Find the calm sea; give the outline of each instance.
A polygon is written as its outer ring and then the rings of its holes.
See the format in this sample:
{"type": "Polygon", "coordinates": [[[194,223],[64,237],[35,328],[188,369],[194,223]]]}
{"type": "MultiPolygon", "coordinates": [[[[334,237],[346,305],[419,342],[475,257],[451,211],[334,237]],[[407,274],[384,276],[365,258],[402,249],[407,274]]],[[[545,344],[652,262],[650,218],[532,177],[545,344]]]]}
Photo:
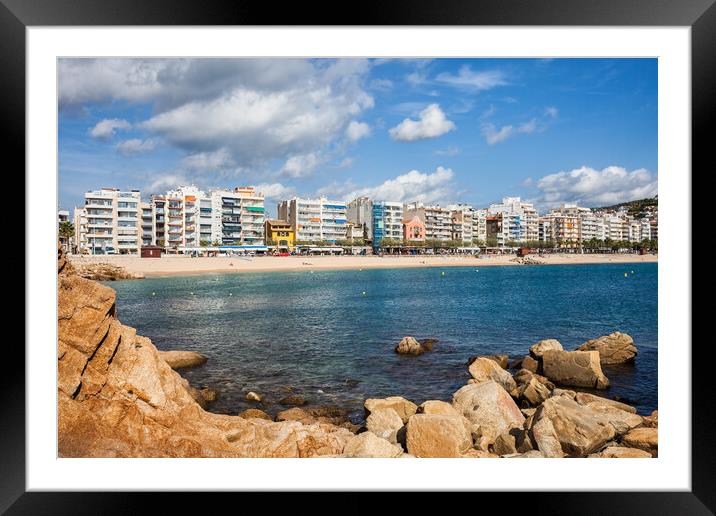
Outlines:
{"type": "Polygon", "coordinates": [[[503,353],[515,357],[524,356],[532,343],[545,338],[557,338],[566,349],[573,349],[585,341],[617,330],[632,335],[639,351],[636,365],[603,368],[613,385],[601,395],[625,399],[645,414],[657,408],[657,263],[554,266],[511,266],[475,268],[461,267],[308,272],[234,273],[110,282],[116,290],[119,319],[153,340],[158,349],[193,349],[210,357],[207,364],[181,373],[192,385],[214,387],[221,394],[211,411],[234,414],[255,405],[243,399],[248,389],[261,393],[270,402],[261,408],[274,413],[284,408],[277,404],[288,385],[314,405],[337,404],[351,409],[359,418],[364,398],[400,395],[419,403],[430,398],[446,400],[470,378],[465,363],[471,355],[503,353]],[[397,355],[392,349],[404,335],[439,339],[433,351],[418,357],[397,355]]]}

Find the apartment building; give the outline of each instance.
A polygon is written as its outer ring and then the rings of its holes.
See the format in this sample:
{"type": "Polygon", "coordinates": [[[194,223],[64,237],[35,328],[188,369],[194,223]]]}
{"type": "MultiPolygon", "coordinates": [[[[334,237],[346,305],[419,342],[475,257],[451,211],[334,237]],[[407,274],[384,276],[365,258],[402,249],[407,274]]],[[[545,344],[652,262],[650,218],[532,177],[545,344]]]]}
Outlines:
{"type": "Polygon", "coordinates": [[[140,192],[138,190],[124,191],[114,188],[101,188],[103,189],[88,192],[84,194],[85,203],[83,207],[75,210],[75,218],[78,235],[77,248],[80,253],[99,254],[131,254],[138,255],[141,244],[140,192]]]}
{"type": "Polygon", "coordinates": [[[346,238],[347,212],[347,205],[342,202],[331,201],[324,197],[316,199],[295,198],[278,202],[278,218],[289,222],[293,227],[296,237],[296,241],[310,242],[321,241],[333,242],[346,238]]]}
{"type": "MultiPolygon", "coordinates": [[[[583,238],[582,227],[582,218],[592,211],[587,208],[582,208],[574,204],[563,204],[558,208],[554,208],[548,213],[547,218],[550,219],[551,239],[558,247],[576,247],[584,240],[592,237],[583,238]]],[[[587,229],[589,235],[596,234],[597,228],[597,224],[589,221],[587,229]]]]}
{"type": "Polygon", "coordinates": [[[357,227],[361,226],[365,228],[365,238],[369,239],[373,238],[372,228],[373,216],[373,203],[371,199],[367,197],[360,197],[350,201],[347,205],[347,221],[357,227]]]}
{"type": "Polygon", "coordinates": [[[487,225],[488,209],[474,209],[472,214],[473,216],[473,241],[479,241],[483,243],[487,242],[487,225]]]}
{"type": "MultiPolygon", "coordinates": [[[[265,218],[264,195],[248,185],[246,187],[238,187],[232,190],[222,189],[210,190],[209,196],[211,207],[211,242],[223,245],[264,245],[264,224],[265,218]]],[[[208,208],[209,202],[201,203],[200,199],[198,214],[200,222],[200,233],[206,234],[208,208]]]]}
{"type": "Polygon", "coordinates": [[[488,209],[489,215],[502,215],[502,219],[503,233],[507,235],[507,239],[515,242],[536,241],[539,237],[539,216],[532,203],[522,202],[520,197],[504,197],[501,203],[491,204],[488,209]]]}
{"type": "Polygon", "coordinates": [[[431,206],[427,206],[420,202],[414,202],[405,205],[404,210],[404,218],[409,220],[416,216],[422,221],[425,226],[425,236],[426,240],[440,240],[447,241],[451,240],[452,234],[452,219],[450,211],[437,205],[431,206]]]}
{"type": "Polygon", "coordinates": [[[451,240],[460,241],[466,246],[471,246],[474,239],[474,211],[470,205],[462,204],[454,204],[447,207],[451,215],[451,240]]]}
{"type": "Polygon", "coordinates": [[[141,241],[143,246],[155,245],[154,220],[153,207],[151,202],[140,202],[141,218],[141,241]]]}
{"type": "Polygon", "coordinates": [[[403,236],[403,204],[398,202],[379,201],[372,204],[372,237],[373,247],[380,247],[382,239],[402,240],[403,236]]]}

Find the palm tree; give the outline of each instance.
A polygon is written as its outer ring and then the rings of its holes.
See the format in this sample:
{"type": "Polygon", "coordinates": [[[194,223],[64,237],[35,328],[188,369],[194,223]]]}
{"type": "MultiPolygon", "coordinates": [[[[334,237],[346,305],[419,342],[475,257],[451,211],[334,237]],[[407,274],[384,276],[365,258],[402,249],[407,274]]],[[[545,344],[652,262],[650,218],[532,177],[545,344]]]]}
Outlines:
{"type": "Polygon", "coordinates": [[[73,223],[69,221],[64,221],[59,224],[59,237],[61,242],[63,246],[63,250],[67,253],[69,246],[69,241],[75,234],[75,229],[73,223]]]}

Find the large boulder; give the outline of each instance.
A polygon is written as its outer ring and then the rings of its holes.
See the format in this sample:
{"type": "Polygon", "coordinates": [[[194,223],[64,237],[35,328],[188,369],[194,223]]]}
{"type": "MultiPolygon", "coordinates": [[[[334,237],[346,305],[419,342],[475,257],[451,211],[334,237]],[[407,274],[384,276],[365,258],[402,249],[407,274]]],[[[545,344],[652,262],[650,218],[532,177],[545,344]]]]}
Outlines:
{"type": "Polygon", "coordinates": [[[262,419],[270,421],[273,421],[273,418],[269,414],[262,410],[254,408],[250,408],[238,414],[238,416],[245,419],[249,419],[253,418],[262,419]]]}
{"type": "Polygon", "coordinates": [[[479,383],[493,380],[500,384],[507,392],[513,392],[517,386],[512,376],[495,361],[488,358],[478,357],[470,365],[468,369],[472,377],[479,383]]]}
{"type": "Polygon", "coordinates": [[[433,346],[436,341],[435,339],[427,339],[420,341],[417,340],[413,337],[409,336],[405,336],[395,348],[395,353],[401,354],[420,355],[428,351],[431,351],[433,346]]]}
{"type": "Polygon", "coordinates": [[[587,457],[594,458],[652,458],[651,454],[645,451],[635,448],[631,448],[616,446],[610,446],[598,453],[591,454],[587,457]]]}
{"type": "Polygon", "coordinates": [[[385,439],[380,438],[371,432],[367,431],[354,436],[346,442],[343,452],[343,456],[353,458],[391,458],[403,456],[403,450],[401,446],[391,443],[385,439]]]}
{"type": "Polygon", "coordinates": [[[529,382],[520,386],[517,392],[518,394],[518,398],[525,407],[536,407],[550,397],[551,393],[549,389],[543,384],[533,377],[529,382]]]}
{"type": "Polygon", "coordinates": [[[658,428],[644,427],[631,429],[622,439],[622,445],[627,447],[636,448],[644,451],[650,453],[652,457],[658,457],[658,428]]]}
{"type": "Polygon", "coordinates": [[[509,356],[502,354],[496,354],[494,355],[475,355],[470,357],[467,362],[468,367],[478,358],[486,358],[494,361],[504,369],[507,369],[509,366],[509,356]]]}
{"type": "Polygon", "coordinates": [[[170,367],[175,370],[196,367],[207,362],[208,358],[200,353],[192,351],[171,350],[169,351],[160,351],[159,354],[161,358],[165,360],[170,367]]]}
{"type": "Polygon", "coordinates": [[[563,347],[559,341],[555,339],[546,339],[538,342],[534,344],[529,348],[529,352],[531,356],[535,359],[540,359],[543,355],[545,351],[551,350],[555,350],[562,351],[563,347]]]}
{"type": "Polygon", "coordinates": [[[618,364],[635,361],[637,353],[637,349],[631,336],[627,334],[619,332],[615,332],[611,334],[587,341],[577,348],[578,351],[598,351],[601,363],[609,365],[614,364],[618,364]]]}
{"type": "Polygon", "coordinates": [[[573,398],[577,403],[584,405],[588,405],[592,403],[605,404],[620,410],[634,414],[637,412],[636,408],[621,402],[583,392],[575,392],[573,398]]]}
{"type": "Polygon", "coordinates": [[[595,351],[570,351],[548,350],[542,354],[542,363],[544,374],[548,379],[562,385],[603,389],[609,387],[609,381],[602,371],[599,358],[599,353],[595,351]]]}
{"type": "Polygon", "coordinates": [[[403,421],[396,411],[392,408],[383,408],[370,413],[366,420],[366,428],[377,436],[387,440],[392,443],[397,444],[397,436],[398,432],[404,425],[403,421]]]}
{"type": "Polygon", "coordinates": [[[657,428],[658,426],[658,410],[654,410],[649,416],[645,416],[643,419],[643,425],[646,427],[653,428],[657,428]]]}
{"type": "Polygon", "coordinates": [[[400,417],[403,423],[407,423],[408,419],[417,412],[417,405],[414,403],[400,396],[393,396],[382,399],[376,398],[367,399],[364,404],[367,418],[372,412],[380,409],[391,408],[395,410],[400,417]]]}
{"type": "Polygon", "coordinates": [[[608,418],[588,407],[580,405],[568,396],[557,395],[548,399],[539,407],[533,416],[529,428],[531,439],[538,449],[548,457],[584,457],[600,449],[616,436],[615,427],[610,423],[608,418]]]}
{"type": "Polygon", "coordinates": [[[472,432],[477,441],[493,442],[496,437],[506,430],[513,427],[521,428],[525,419],[509,393],[497,382],[491,380],[483,383],[466,385],[454,393],[452,404],[455,409],[469,420],[472,425],[472,432]]]}
{"type": "Polygon", "coordinates": [[[464,426],[462,416],[434,414],[415,414],[409,420],[407,425],[406,440],[407,452],[417,457],[442,457],[447,458],[458,457],[472,448],[472,439],[470,431],[464,426]]]}

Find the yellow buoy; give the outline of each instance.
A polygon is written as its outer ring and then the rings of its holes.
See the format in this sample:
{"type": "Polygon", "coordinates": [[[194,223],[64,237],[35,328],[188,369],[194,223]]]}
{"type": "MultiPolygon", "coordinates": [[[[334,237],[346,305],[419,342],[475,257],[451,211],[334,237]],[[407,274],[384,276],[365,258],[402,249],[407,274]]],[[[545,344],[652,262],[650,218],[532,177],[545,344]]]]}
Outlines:
{"type": "Polygon", "coordinates": [[[628,273],[625,272],[624,275],[624,277],[628,277],[628,273]]]}

